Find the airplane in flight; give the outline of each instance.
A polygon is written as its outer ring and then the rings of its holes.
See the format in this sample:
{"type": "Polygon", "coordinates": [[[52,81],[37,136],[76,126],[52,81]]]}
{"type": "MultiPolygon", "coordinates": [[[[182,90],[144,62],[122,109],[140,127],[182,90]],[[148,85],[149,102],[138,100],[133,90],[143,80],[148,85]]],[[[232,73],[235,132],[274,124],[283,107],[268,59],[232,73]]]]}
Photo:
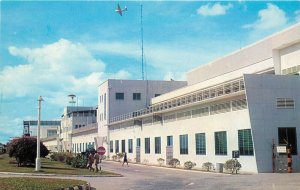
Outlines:
{"type": "Polygon", "coordinates": [[[122,13],[128,10],[127,9],[126,5],[124,9],[121,9],[120,5],[118,3],[118,6],[116,10],[114,11],[120,14],[121,17],[122,15],[122,13]]]}

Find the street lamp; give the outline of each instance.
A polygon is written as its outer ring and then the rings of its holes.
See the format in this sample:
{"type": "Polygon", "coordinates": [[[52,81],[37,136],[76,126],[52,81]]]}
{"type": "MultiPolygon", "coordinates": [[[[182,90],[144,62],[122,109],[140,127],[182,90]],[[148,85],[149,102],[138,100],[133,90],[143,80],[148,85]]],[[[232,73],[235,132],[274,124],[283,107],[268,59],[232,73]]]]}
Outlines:
{"type": "Polygon", "coordinates": [[[38,101],[39,102],[38,107],[38,119],[37,134],[37,149],[36,164],[35,171],[40,171],[41,167],[40,156],[40,122],[41,106],[41,101],[43,101],[42,96],[39,96],[38,101]]]}

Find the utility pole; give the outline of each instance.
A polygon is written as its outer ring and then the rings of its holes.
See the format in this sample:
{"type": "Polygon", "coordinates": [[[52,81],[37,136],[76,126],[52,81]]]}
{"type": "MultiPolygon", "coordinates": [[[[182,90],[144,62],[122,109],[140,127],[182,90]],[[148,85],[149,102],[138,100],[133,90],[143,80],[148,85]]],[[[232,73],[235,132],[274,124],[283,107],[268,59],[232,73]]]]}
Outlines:
{"type": "Polygon", "coordinates": [[[42,96],[39,96],[38,101],[39,102],[38,105],[38,119],[37,134],[37,149],[36,164],[35,171],[40,171],[41,167],[40,156],[40,122],[41,106],[41,101],[43,101],[42,96]]]}

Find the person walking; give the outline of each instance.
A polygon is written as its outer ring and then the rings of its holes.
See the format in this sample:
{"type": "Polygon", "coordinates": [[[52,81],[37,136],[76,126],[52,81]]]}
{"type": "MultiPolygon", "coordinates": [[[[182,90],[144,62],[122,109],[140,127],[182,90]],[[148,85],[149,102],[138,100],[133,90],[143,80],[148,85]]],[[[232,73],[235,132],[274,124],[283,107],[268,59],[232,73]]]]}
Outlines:
{"type": "Polygon", "coordinates": [[[127,153],[125,151],[124,155],[123,162],[122,166],[124,166],[125,161],[126,162],[128,167],[127,153]]]}
{"type": "Polygon", "coordinates": [[[88,159],[88,168],[91,172],[92,169],[94,172],[94,168],[92,166],[94,162],[94,155],[91,153],[90,152],[88,159]]]}
{"type": "MultiPolygon", "coordinates": [[[[98,166],[98,165],[100,162],[100,155],[96,152],[94,156],[94,160],[96,171],[97,173],[99,171],[98,166]]],[[[100,169],[101,171],[101,167],[100,165],[100,169]]]]}

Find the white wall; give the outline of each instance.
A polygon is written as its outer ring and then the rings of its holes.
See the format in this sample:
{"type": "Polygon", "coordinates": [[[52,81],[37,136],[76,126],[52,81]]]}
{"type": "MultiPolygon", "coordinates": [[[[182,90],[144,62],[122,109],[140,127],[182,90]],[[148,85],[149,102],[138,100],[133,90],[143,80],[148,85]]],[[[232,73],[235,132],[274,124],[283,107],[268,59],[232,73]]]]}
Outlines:
{"type": "MultiPolygon", "coordinates": [[[[300,154],[299,150],[300,146],[300,109],[299,105],[300,99],[300,76],[272,75],[245,75],[245,84],[248,104],[255,148],[256,159],[258,167],[258,172],[272,172],[272,139],[278,146],[278,127],[295,127],[297,134],[297,140],[298,154],[300,154]],[[295,102],[295,109],[277,109],[276,104],[277,98],[293,98],[295,102]]],[[[300,160],[298,155],[293,155],[293,171],[300,171],[300,160]]]]}
{"type": "MultiPolygon", "coordinates": [[[[146,159],[153,164],[157,164],[157,159],[162,158],[166,159],[167,136],[173,135],[173,157],[179,159],[182,167],[185,161],[194,161],[201,169],[202,164],[208,161],[214,164],[219,163],[224,163],[226,160],[231,159],[232,150],[238,150],[238,129],[251,129],[249,118],[248,109],[243,110],[235,111],[213,115],[165,123],[164,125],[159,124],[149,125],[141,127],[136,126],[114,130],[110,131],[110,140],[114,140],[114,152],[115,150],[115,140],[119,140],[120,144],[120,153],[121,151],[121,140],[126,139],[126,152],[128,152],[128,139],[133,139],[133,144],[134,150],[133,154],[128,154],[128,158],[134,160],[135,156],[136,138],[141,138],[141,162],[146,159]],[[227,131],[227,156],[215,156],[214,131],[227,131]],[[206,155],[196,155],[195,144],[195,133],[206,133],[206,155]],[[179,140],[179,135],[183,135],[188,133],[189,155],[180,155],[179,148],[180,147],[179,140]],[[162,146],[161,144],[162,151],[161,154],[155,154],[155,149],[154,138],[157,137],[161,137],[162,146]],[[147,138],[150,137],[151,149],[149,154],[145,154],[145,138],[147,138]]],[[[258,172],[257,171],[255,160],[255,156],[241,156],[239,160],[242,165],[242,171],[258,172]]]]}
{"type": "Polygon", "coordinates": [[[188,85],[191,85],[228,73],[265,60],[272,58],[274,49],[282,49],[286,47],[299,42],[300,40],[300,24],[297,24],[287,29],[246,47],[214,61],[210,63],[206,64],[194,69],[187,73],[187,77],[188,85]]]}
{"type": "Polygon", "coordinates": [[[281,50],[280,49],[281,61],[281,68],[282,70],[285,69],[300,65],[300,43],[298,43],[296,44],[288,47],[281,50]]]}
{"type": "MultiPolygon", "coordinates": [[[[109,140],[109,135],[107,129],[107,124],[110,118],[131,112],[147,107],[150,103],[151,98],[152,98],[157,94],[162,94],[182,87],[188,84],[184,81],[159,81],[137,80],[116,80],[110,79],[99,86],[98,101],[98,110],[97,119],[99,127],[98,129],[99,133],[99,137],[108,137],[105,139],[109,140]],[[116,93],[124,93],[124,100],[116,100],[116,93]],[[133,93],[141,93],[141,100],[133,100],[133,93]],[[104,102],[102,97],[106,94],[106,118],[104,117],[105,109],[104,102]]],[[[105,140],[103,146],[107,149],[109,148],[105,140]]]]}
{"type": "Polygon", "coordinates": [[[46,146],[49,151],[54,152],[58,152],[58,149],[57,138],[54,138],[50,140],[43,141],[43,138],[42,141],[45,146],[46,146]]]}
{"type": "MultiPolygon", "coordinates": [[[[82,147],[81,152],[87,151],[86,150],[86,143],[89,144],[89,143],[91,144],[96,141],[94,140],[98,135],[98,133],[96,132],[91,133],[89,132],[82,132],[84,133],[73,135],[72,138],[72,148],[73,146],[73,145],[78,144],[79,146],[79,143],[84,144],[80,146],[82,147]]],[[[76,149],[72,151],[75,153],[80,153],[80,150],[77,151],[76,149]]],[[[97,149],[96,145],[95,144],[94,148],[97,149]]]]}

